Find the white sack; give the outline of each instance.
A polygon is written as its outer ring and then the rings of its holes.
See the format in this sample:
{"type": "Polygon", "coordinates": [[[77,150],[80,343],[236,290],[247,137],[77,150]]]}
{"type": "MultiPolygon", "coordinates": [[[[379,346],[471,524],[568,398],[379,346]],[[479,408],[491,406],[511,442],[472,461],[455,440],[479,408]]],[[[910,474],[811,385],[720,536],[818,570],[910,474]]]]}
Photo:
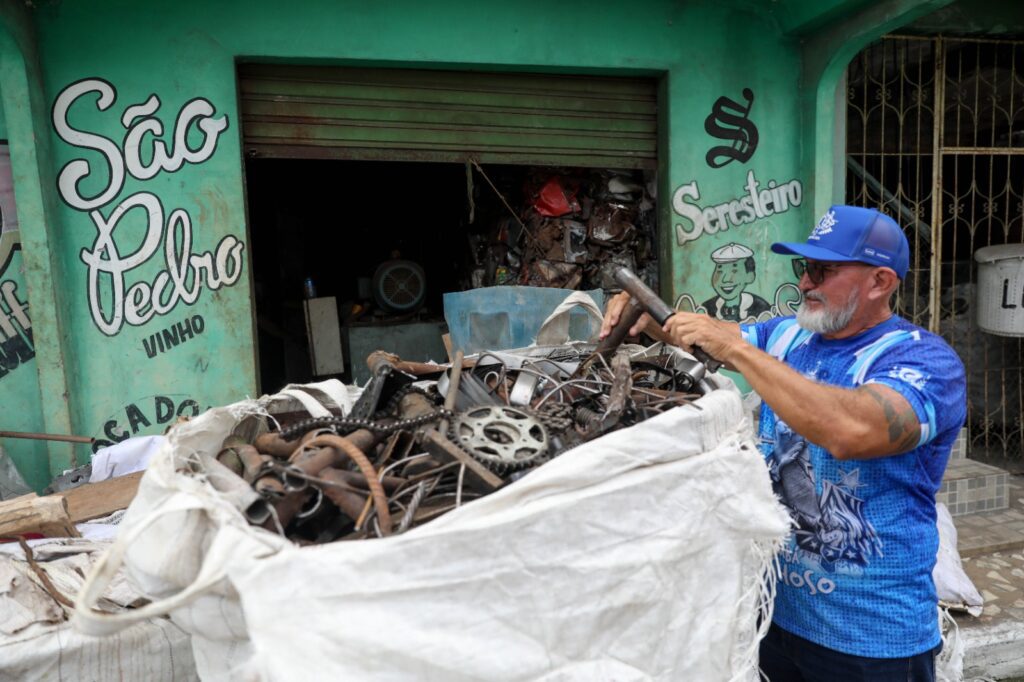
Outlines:
{"type": "Polygon", "coordinates": [[[188,682],[199,679],[191,650],[188,634],[167,619],[153,619],[129,627],[109,637],[99,638],[79,633],[66,621],[57,625],[36,624],[16,635],[0,639],[0,679],[21,682],[143,682],[188,682]]]}
{"type": "Polygon", "coordinates": [[[939,547],[933,575],[940,606],[966,611],[974,616],[980,616],[983,608],[983,598],[965,572],[957,547],[957,531],[947,507],[941,502],[936,504],[937,524],[939,535],[939,547]]]}
{"type": "Polygon", "coordinates": [[[155,457],[123,522],[118,541],[80,594],[74,623],[85,632],[104,634],[165,611],[192,636],[197,667],[203,679],[290,680],[703,680],[756,679],[757,611],[771,599],[767,569],[789,526],[787,514],[773,496],[761,455],[756,451],[738,393],[720,390],[686,406],[578,447],[501,490],[400,536],[299,548],[273,534],[252,527],[200,477],[179,472],[198,450],[215,453],[237,420],[268,403],[251,401],[213,410],[170,431],[168,446],[155,457]],[[132,579],[156,602],[129,614],[99,615],[88,608],[123,560],[132,579]]]}
{"type": "MultiPolygon", "coordinates": [[[[57,682],[61,680],[100,682],[122,682],[126,680],[144,680],[148,682],[185,682],[198,679],[189,635],[167,619],[154,619],[131,626],[110,637],[100,638],[84,635],[72,629],[67,612],[44,588],[41,581],[29,566],[19,545],[7,544],[0,550],[0,680],[17,680],[21,682],[57,682]]],[[[76,594],[84,583],[83,574],[91,572],[91,564],[109,545],[105,543],[70,538],[29,540],[37,565],[46,573],[57,593],[67,596],[76,594]]],[[[100,603],[105,610],[119,610],[137,601],[141,596],[123,580],[116,579],[103,593],[100,603]]]]}

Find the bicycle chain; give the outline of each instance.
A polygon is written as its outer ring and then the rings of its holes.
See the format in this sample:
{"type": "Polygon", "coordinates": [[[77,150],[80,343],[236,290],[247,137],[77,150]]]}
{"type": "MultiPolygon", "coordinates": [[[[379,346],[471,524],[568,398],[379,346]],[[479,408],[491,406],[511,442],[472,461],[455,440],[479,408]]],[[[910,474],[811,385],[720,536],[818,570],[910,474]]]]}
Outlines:
{"type": "Polygon", "coordinates": [[[377,410],[373,416],[377,419],[382,419],[397,413],[400,403],[405,396],[411,393],[417,393],[426,397],[436,404],[436,395],[432,395],[427,389],[422,388],[409,384],[397,390],[387,403],[384,408],[377,410]]]}
{"type": "Polygon", "coordinates": [[[568,430],[573,427],[574,423],[573,414],[575,410],[572,405],[565,403],[553,402],[549,402],[533,412],[541,422],[546,427],[553,432],[563,432],[568,430]]]}
{"type": "Polygon", "coordinates": [[[439,408],[434,412],[413,418],[397,421],[391,424],[381,424],[375,421],[366,419],[354,419],[333,416],[307,419],[296,423],[280,431],[281,438],[288,442],[314,429],[325,428],[345,429],[349,433],[357,430],[364,429],[387,435],[396,431],[411,430],[429,423],[454,416],[452,412],[443,408],[439,408]]]}

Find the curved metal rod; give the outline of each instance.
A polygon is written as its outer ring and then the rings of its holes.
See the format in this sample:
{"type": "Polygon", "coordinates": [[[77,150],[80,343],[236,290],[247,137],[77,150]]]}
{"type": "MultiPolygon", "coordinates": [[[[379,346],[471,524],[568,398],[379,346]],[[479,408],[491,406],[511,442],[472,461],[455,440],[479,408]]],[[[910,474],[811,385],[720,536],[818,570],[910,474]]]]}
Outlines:
{"type": "Polygon", "coordinates": [[[431,494],[437,487],[440,480],[440,476],[432,479],[424,479],[417,482],[416,485],[410,485],[399,490],[393,493],[389,499],[389,504],[400,504],[399,500],[408,495],[411,491],[415,491],[419,483],[424,483],[428,484],[427,487],[426,494],[431,494]]]}
{"type": "Polygon", "coordinates": [[[520,371],[524,371],[527,367],[534,368],[534,371],[539,372],[556,382],[561,378],[553,374],[549,374],[540,369],[541,365],[546,363],[552,365],[558,374],[569,376],[564,369],[558,365],[555,361],[548,358],[528,358],[523,361],[520,371]]]}
{"type": "Polygon", "coordinates": [[[344,438],[334,435],[320,435],[305,444],[309,446],[320,446],[333,447],[347,455],[359,468],[366,479],[374,505],[381,523],[381,535],[385,536],[391,533],[391,517],[387,502],[387,498],[377,473],[369,460],[361,450],[344,438]]]}
{"type": "Polygon", "coordinates": [[[602,393],[600,390],[589,389],[583,384],[595,384],[608,386],[608,382],[598,381],[587,379],[573,379],[558,384],[542,397],[534,407],[534,409],[539,409],[551,396],[569,386],[574,385],[596,394],[602,393]]]}
{"type": "MultiPolygon", "coordinates": [[[[506,363],[499,357],[490,351],[486,351],[479,354],[475,367],[483,369],[492,366],[489,364],[481,364],[481,361],[486,357],[494,358],[497,362],[493,363],[500,366],[500,372],[497,372],[497,380],[494,387],[490,387],[487,383],[487,377],[495,373],[495,370],[487,370],[481,380],[488,386],[488,392],[492,395],[497,395],[498,387],[504,386],[507,379],[507,375],[508,369],[506,363]]],[[[506,387],[506,394],[505,403],[508,404],[508,388],[506,387]]]]}
{"type": "Polygon", "coordinates": [[[411,455],[393,462],[381,470],[380,475],[386,475],[391,472],[395,468],[413,461],[432,456],[428,453],[420,453],[415,455],[411,455]]]}

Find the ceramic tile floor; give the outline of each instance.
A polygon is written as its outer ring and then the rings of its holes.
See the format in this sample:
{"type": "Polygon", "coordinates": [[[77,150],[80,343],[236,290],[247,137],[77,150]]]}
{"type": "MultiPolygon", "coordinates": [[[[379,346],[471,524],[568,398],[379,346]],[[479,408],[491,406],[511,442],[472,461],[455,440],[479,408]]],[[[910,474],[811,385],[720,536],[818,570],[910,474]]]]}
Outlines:
{"type": "Polygon", "coordinates": [[[965,571],[985,600],[984,610],[980,617],[975,618],[965,614],[956,615],[957,623],[964,628],[987,627],[1006,621],[1024,622],[1024,475],[1011,475],[1008,481],[1010,504],[1009,509],[974,514],[954,519],[958,534],[958,545],[965,571]]]}

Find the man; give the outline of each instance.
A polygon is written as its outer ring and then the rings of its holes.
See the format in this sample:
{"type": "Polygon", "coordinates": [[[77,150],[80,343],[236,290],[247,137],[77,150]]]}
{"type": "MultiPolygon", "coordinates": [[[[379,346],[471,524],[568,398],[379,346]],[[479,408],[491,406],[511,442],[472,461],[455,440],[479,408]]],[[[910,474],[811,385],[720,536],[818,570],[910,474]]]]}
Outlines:
{"type": "MultiPolygon", "coordinates": [[[[781,555],[773,623],[761,647],[761,669],[772,682],[796,680],[934,680],[934,656],[940,646],[936,591],[931,577],[938,544],[934,497],[942,478],[950,450],[965,417],[964,367],[952,349],[939,338],[894,315],[889,302],[909,266],[909,246],[898,224],[876,210],[835,205],[820,221],[805,243],[775,243],[772,251],[801,257],[794,262],[804,300],[796,316],[743,326],[697,314],[677,312],[661,329],[642,317],[631,333],[648,332],[688,349],[697,346],[742,374],[763,400],[759,436],[774,488],[793,518],[793,532],[781,555]]],[[[614,326],[629,296],[619,295],[610,301],[602,333],[614,326]]]]}
{"type": "Polygon", "coordinates": [[[771,309],[766,299],[745,290],[756,278],[756,268],[753,251],[742,244],[731,243],[712,252],[711,257],[715,265],[711,280],[716,295],[702,304],[708,315],[716,318],[740,322],[756,317],[771,309]]]}

